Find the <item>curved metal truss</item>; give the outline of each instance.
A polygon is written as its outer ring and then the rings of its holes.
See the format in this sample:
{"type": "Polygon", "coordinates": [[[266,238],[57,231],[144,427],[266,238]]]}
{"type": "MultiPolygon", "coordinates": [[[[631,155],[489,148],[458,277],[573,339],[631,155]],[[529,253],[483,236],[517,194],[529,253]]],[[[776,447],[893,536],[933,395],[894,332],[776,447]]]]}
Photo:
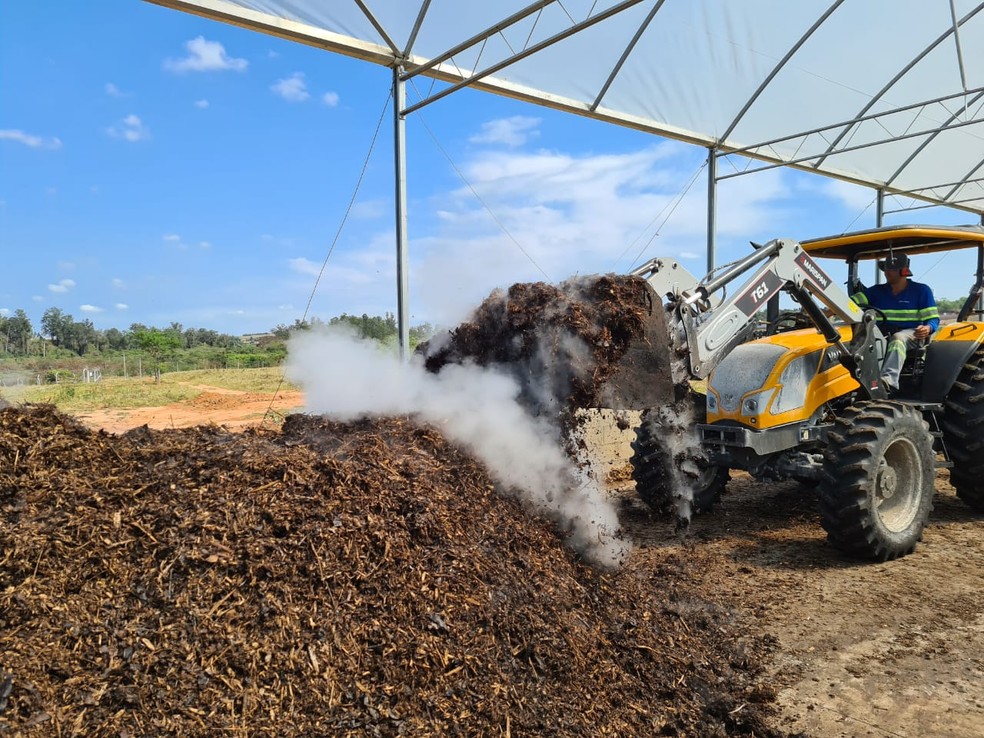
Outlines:
{"type": "Polygon", "coordinates": [[[719,180],[776,167],[792,167],[876,188],[880,225],[885,195],[902,195],[927,207],[940,205],[984,215],[984,54],[963,50],[984,48],[984,3],[971,0],[667,0],[262,0],[146,0],[151,2],[393,68],[395,149],[397,162],[398,308],[402,348],[408,345],[404,137],[404,117],[468,87],[705,147],[708,151],[708,267],[714,267],[715,186],[719,180]],[[406,106],[404,84],[421,75],[434,80],[422,100],[406,106]],[[733,174],[718,175],[717,160],[743,158],[733,174]]]}

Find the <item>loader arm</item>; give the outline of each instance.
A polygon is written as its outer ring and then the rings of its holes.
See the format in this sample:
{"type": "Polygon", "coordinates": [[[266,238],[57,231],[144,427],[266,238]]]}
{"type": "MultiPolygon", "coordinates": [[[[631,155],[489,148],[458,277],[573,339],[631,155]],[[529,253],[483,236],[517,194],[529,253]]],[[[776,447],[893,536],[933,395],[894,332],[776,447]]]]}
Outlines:
{"type": "Polygon", "coordinates": [[[872,314],[866,315],[795,240],[777,239],[765,244],[719,273],[712,272],[699,282],[677,263],[667,259],[654,259],[632,273],[646,279],[654,291],[667,299],[672,315],[670,322],[672,349],[686,358],[693,378],[704,379],[734,347],[747,340],[754,329],[756,314],[766,306],[770,298],[782,291],[791,295],[830,344],[837,346],[839,359],[861,386],[867,397],[883,397],[884,393],[878,381],[878,359],[875,345],[879,335],[872,314]],[[824,309],[854,328],[850,347],[845,345],[824,309]],[[724,287],[743,277],[748,277],[731,296],[723,297],[724,287]]]}

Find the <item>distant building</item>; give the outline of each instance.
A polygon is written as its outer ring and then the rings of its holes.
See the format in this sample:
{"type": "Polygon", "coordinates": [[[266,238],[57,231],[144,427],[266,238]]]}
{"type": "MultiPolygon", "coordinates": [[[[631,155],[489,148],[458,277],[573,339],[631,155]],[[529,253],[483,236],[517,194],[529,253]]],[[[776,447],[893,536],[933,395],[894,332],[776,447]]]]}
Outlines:
{"type": "Polygon", "coordinates": [[[268,333],[260,333],[242,334],[241,339],[244,343],[257,346],[270,341],[276,338],[274,334],[266,332],[268,333]]]}

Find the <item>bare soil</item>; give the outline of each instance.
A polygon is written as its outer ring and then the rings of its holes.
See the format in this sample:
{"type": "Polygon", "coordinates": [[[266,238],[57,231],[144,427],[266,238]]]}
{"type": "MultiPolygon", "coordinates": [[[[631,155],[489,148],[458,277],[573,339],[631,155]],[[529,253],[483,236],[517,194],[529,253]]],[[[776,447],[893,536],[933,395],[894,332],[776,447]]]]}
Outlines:
{"type": "MultiPolygon", "coordinates": [[[[755,634],[774,638],[778,646],[769,663],[780,709],[776,729],[825,738],[864,736],[961,737],[984,735],[984,598],[980,595],[984,564],[984,520],[956,499],[945,469],[939,473],[933,520],[915,554],[891,563],[867,563],[847,560],[827,543],[819,523],[815,491],[796,483],[768,484],[734,472],[725,497],[713,513],[696,517],[688,531],[679,534],[672,521],[654,517],[635,495],[625,468],[631,431],[619,431],[608,419],[588,427],[584,435],[596,458],[595,473],[606,480],[635,549],[626,567],[641,572],[667,566],[683,557],[698,564],[693,570],[702,573],[699,585],[709,599],[749,614],[755,634]]],[[[153,428],[179,428],[211,423],[233,429],[264,423],[303,404],[301,393],[281,392],[275,398],[203,387],[205,394],[190,402],[136,411],[118,410],[79,416],[86,425],[116,433],[146,424],[153,428]]]]}
{"type": "Polygon", "coordinates": [[[758,632],[776,637],[778,645],[770,666],[779,690],[780,729],[825,738],[868,736],[959,738],[984,735],[984,602],[980,594],[984,569],[984,520],[957,499],[945,469],[937,476],[935,508],[922,542],[914,554],[890,563],[849,561],[828,544],[820,524],[815,490],[795,482],[765,483],[734,471],[725,496],[712,513],[695,517],[688,531],[679,535],[673,522],[653,516],[635,494],[626,464],[632,432],[618,432],[608,423],[587,424],[586,441],[597,450],[596,474],[607,480],[619,505],[620,519],[636,545],[631,566],[656,568],[670,556],[700,561],[706,596],[753,614],[758,632]]]}
{"type": "Polygon", "coordinates": [[[128,409],[115,408],[95,410],[77,414],[78,419],[91,428],[117,433],[145,425],[152,429],[185,428],[208,424],[213,424],[235,430],[258,425],[279,425],[285,415],[300,408],[303,404],[303,394],[298,391],[281,390],[275,393],[247,392],[203,385],[190,385],[202,392],[190,400],[173,403],[165,406],[128,409]]]}

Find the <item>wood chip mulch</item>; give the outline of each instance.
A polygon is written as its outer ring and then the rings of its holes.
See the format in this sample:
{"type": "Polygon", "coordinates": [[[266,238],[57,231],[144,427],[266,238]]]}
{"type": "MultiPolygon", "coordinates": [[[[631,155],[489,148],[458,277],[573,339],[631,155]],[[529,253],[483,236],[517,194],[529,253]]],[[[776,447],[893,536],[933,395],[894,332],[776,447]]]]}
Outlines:
{"type": "Polygon", "coordinates": [[[576,277],[555,285],[542,282],[514,284],[506,290],[497,290],[487,297],[468,319],[450,332],[418,347],[428,371],[439,372],[446,364],[472,363],[504,369],[517,379],[521,389],[520,400],[533,415],[557,416],[561,430],[575,428],[574,414],[581,408],[614,406],[604,395],[607,383],[629,362],[631,351],[645,343],[640,367],[646,387],[646,401],[633,409],[640,409],[674,399],[670,376],[666,319],[661,305],[652,305],[657,300],[640,277],[610,274],[576,277]]]}
{"type": "Polygon", "coordinates": [[[517,500],[499,495],[486,469],[434,429],[402,417],[343,424],[304,415],[289,416],[281,430],[252,429],[239,435],[214,426],[162,431],[141,428],[118,436],[90,431],[48,405],[0,409],[0,736],[734,736],[779,736],[768,724],[773,696],[759,665],[768,644],[750,637],[737,614],[702,598],[694,587],[695,572],[685,560],[671,559],[656,570],[597,571],[578,560],[548,523],[528,515],[517,500]]]}

